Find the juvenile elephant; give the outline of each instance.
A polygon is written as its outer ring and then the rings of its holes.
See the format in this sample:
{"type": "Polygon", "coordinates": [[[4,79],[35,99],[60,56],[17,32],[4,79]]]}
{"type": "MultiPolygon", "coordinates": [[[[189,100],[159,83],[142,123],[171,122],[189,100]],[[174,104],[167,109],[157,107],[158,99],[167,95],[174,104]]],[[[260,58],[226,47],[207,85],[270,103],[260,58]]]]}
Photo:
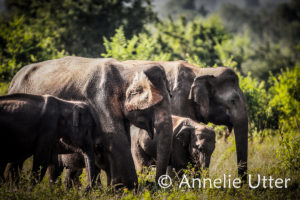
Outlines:
{"type": "Polygon", "coordinates": [[[248,132],[248,119],[245,96],[239,86],[239,80],[237,75],[232,69],[225,67],[205,68],[201,68],[191,65],[184,61],[157,62],[153,61],[143,61],[130,60],[123,63],[135,65],[159,64],[163,66],[166,72],[170,91],[172,96],[171,103],[171,110],[173,115],[176,115],[190,118],[198,122],[211,122],[220,125],[226,125],[230,131],[234,128],[236,147],[238,170],[238,174],[245,180],[247,176],[248,132]]]}
{"type": "Polygon", "coordinates": [[[85,103],[77,101],[67,101],[48,95],[38,96],[40,95],[18,94],[13,94],[0,97],[0,158],[0,173],[2,178],[6,166],[8,162],[17,163],[21,163],[26,159],[32,155],[34,155],[32,171],[34,176],[40,180],[42,179],[49,164],[55,164],[57,161],[57,151],[56,144],[60,142],[65,148],[79,153],[83,155],[86,168],[88,169],[89,183],[91,184],[95,174],[94,163],[94,145],[101,142],[101,137],[99,133],[91,111],[89,106],[85,103]],[[39,178],[37,177],[37,173],[41,166],[41,174],[39,178]]]}
{"type": "MultiPolygon", "coordinates": [[[[85,166],[84,161],[84,159],[82,155],[78,153],[71,153],[67,154],[59,154],[58,157],[58,165],[55,172],[50,170],[50,178],[52,182],[55,182],[58,177],[58,175],[59,177],[65,168],[66,171],[65,180],[65,184],[67,188],[71,188],[73,182],[75,186],[80,186],[81,184],[79,178],[85,166]]],[[[101,184],[100,177],[101,168],[103,171],[108,172],[110,171],[105,167],[108,167],[108,164],[101,158],[104,156],[99,155],[95,155],[95,178],[99,186],[101,184]]],[[[108,181],[106,182],[110,183],[110,177],[108,177],[108,181]]]]}
{"type": "Polygon", "coordinates": [[[130,149],[130,124],[146,130],[152,135],[155,129],[158,133],[157,158],[157,170],[156,179],[166,172],[171,149],[172,135],[172,126],[169,91],[165,71],[159,64],[146,64],[133,66],[130,64],[125,64],[113,59],[94,59],[78,57],[66,57],[61,59],[51,60],[29,65],[24,67],[16,74],[11,83],[9,93],[16,93],[20,92],[34,94],[51,94],[67,100],[78,100],[89,101],[95,107],[98,121],[104,136],[105,152],[103,155],[109,164],[109,171],[113,185],[117,184],[132,188],[137,184],[137,177],[130,149]]]}
{"type": "MultiPolygon", "coordinates": [[[[214,130],[198,123],[188,118],[181,117],[172,115],[173,127],[173,143],[171,156],[170,163],[170,167],[175,169],[176,172],[180,173],[183,169],[187,169],[188,163],[191,163],[198,171],[202,168],[208,168],[210,163],[210,159],[213,152],[215,148],[215,134],[214,130]]],[[[154,137],[153,141],[145,131],[140,129],[139,132],[132,131],[131,137],[132,141],[131,148],[135,165],[137,170],[141,171],[143,166],[148,166],[152,165],[156,163],[155,153],[156,149],[157,139],[158,138],[154,137]]]]}

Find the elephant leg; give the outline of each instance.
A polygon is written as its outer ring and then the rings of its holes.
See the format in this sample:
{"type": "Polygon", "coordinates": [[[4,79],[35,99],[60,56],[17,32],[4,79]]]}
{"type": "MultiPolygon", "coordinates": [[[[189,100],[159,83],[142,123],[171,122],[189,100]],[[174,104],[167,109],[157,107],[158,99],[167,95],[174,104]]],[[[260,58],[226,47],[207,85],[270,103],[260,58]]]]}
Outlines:
{"type": "Polygon", "coordinates": [[[95,183],[97,186],[101,186],[101,175],[100,177],[101,173],[101,169],[97,167],[95,167],[95,174],[96,176],[95,183]]]}
{"type": "Polygon", "coordinates": [[[143,160],[141,159],[141,155],[140,157],[138,152],[135,152],[132,154],[135,166],[137,172],[141,172],[143,168],[143,160]]]}
{"type": "MultiPolygon", "coordinates": [[[[61,175],[63,171],[63,167],[55,165],[50,165],[49,167],[48,165],[48,170],[49,174],[50,184],[52,184],[56,183],[57,180],[60,175],[61,175]]],[[[59,180],[60,182],[60,179],[59,180]]]]}
{"type": "Polygon", "coordinates": [[[142,149],[137,148],[132,151],[132,156],[134,161],[135,167],[137,172],[143,172],[143,166],[150,166],[150,165],[152,158],[143,151],[142,149]]]}
{"type": "Polygon", "coordinates": [[[33,166],[32,168],[33,182],[34,180],[33,184],[35,184],[42,181],[43,178],[47,170],[48,165],[47,158],[46,159],[39,155],[35,155],[33,159],[33,166]]]}
{"type": "Polygon", "coordinates": [[[8,163],[7,166],[7,171],[5,175],[5,179],[8,181],[13,181],[11,182],[17,183],[19,182],[20,176],[23,166],[23,164],[25,160],[23,160],[18,162],[12,163],[8,163]]]}
{"type": "Polygon", "coordinates": [[[111,175],[109,170],[106,171],[107,183],[107,187],[110,187],[111,185],[111,175]]]}
{"type": "Polygon", "coordinates": [[[79,188],[81,185],[79,177],[81,175],[82,171],[83,170],[78,170],[66,169],[65,184],[66,188],[69,189],[71,188],[73,184],[77,187],[79,188]]]}
{"type": "Polygon", "coordinates": [[[174,174],[173,167],[170,165],[168,165],[167,171],[167,175],[171,177],[173,179],[175,176],[175,172],[174,174]]]}
{"type": "Polygon", "coordinates": [[[80,178],[79,178],[82,173],[82,169],[80,170],[78,170],[72,171],[71,176],[72,179],[74,184],[77,188],[80,188],[81,186],[80,178]]]}
{"type": "Polygon", "coordinates": [[[67,189],[70,189],[72,186],[72,181],[70,177],[71,175],[71,169],[66,169],[66,172],[65,179],[64,183],[67,189]]]}
{"type": "MultiPolygon", "coordinates": [[[[61,158],[58,154],[56,150],[53,150],[51,157],[51,162],[48,167],[49,177],[50,184],[55,184],[58,178],[62,173],[64,168],[62,163],[61,158]]],[[[60,180],[62,179],[59,179],[59,183],[61,183],[60,180]]]]}
{"type": "Polygon", "coordinates": [[[0,182],[4,182],[5,178],[4,180],[4,173],[7,163],[1,162],[0,165],[0,182]]]}

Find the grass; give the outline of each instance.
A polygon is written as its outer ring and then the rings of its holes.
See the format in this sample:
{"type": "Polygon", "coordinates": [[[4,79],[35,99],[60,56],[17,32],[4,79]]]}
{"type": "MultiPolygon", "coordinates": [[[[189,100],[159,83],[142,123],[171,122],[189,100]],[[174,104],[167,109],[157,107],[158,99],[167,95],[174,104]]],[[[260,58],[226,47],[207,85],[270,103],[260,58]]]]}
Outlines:
{"type": "MultiPolygon", "coordinates": [[[[258,137],[254,137],[249,143],[249,156],[248,173],[254,176],[253,184],[257,182],[257,174],[264,176],[271,176],[275,178],[291,178],[287,188],[278,189],[274,188],[273,189],[260,187],[256,189],[252,189],[245,183],[241,188],[237,189],[233,188],[200,188],[190,189],[186,187],[178,189],[180,181],[175,179],[172,187],[168,189],[161,189],[153,187],[147,187],[145,181],[154,181],[155,170],[150,170],[150,173],[144,173],[139,175],[139,187],[137,191],[129,191],[125,189],[118,191],[113,191],[105,185],[92,190],[89,194],[82,189],[76,189],[66,190],[63,184],[58,184],[54,186],[50,186],[46,176],[40,184],[32,188],[30,184],[29,170],[31,166],[30,160],[27,161],[23,170],[20,184],[17,186],[7,183],[0,185],[0,199],[28,199],[32,200],[37,199],[62,199],[66,200],[71,199],[78,199],[82,200],[87,199],[181,199],[239,199],[300,199],[299,185],[300,181],[300,177],[299,170],[293,169],[282,169],[281,161],[276,158],[277,152],[280,146],[280,136],[277,135],[273,136],[266,136],[263,141],[258,137]]],[[[222,178],[225,173],[228,177],[229,173],[232,179],[237,177],[235,146],[233,134],[226,141],[222,138],[217,140],[216,148],[212,157],[209,172],[209,177],[213,180],[217,178],[222,178]]],[[[83,188],[86,183],[84,173],[81,177],[83,188]]],[[[105,175],[101,174],[101,180],[105,180],[105,175]]],[[[186,172],[191,173],[192,169],[186,172]]],[[[62,182],[64,178],[62,174],[62,182]]]]}

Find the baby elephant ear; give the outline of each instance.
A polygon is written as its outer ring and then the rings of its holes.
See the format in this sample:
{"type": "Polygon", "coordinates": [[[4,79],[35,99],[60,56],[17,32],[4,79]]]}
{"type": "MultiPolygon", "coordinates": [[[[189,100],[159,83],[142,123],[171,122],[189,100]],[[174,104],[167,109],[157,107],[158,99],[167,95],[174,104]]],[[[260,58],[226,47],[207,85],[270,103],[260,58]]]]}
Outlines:
{"type": "Polygon", "coordinates": [[[125,108],[129,111],[136,110],[143,110],[155,105],[163,100],[163,95],[161,91],[155,87],[144,73],[145,72],[141,72],[139,73],[137,72],[132,82],[128,88],[126,92],[125,108]]]}
{"type": "Polygon", "coordinates": [[[79,125],[79,108],[76,106],[74,106],[73,109],[73,125],[74,127],[78,127],[79,125]]]}
{"type": "Polygon", "coordinates": [[[189,145],[191,141],[191,137],[192,131],[194,131],[195,128],[191,126],[184,123],[179,124],[177,127],[175,127],[173,132],[178,141],[179,140],[183,147],[185,147],[189,145]]]}

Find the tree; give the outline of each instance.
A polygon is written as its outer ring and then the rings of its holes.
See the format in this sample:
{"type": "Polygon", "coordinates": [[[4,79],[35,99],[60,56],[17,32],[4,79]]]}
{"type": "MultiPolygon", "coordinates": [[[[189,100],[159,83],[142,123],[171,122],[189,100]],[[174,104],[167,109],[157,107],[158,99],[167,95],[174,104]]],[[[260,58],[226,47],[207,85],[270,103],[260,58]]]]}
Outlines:
{"type": "Polygon", "coordinates": [[[6,0],[9,16],[19,16],[24,15],[26,20],[23,22],[29,25],[34,25],[39,27],[42,29],[46,27],[59,33],[59,37],[56,46],[60,49],[65,49],[67,53],[83,56],[98,56],[103,50],[103,36],[110,37],[114,32],[114,30],[122,25],[123,26],[126,37],[130,37],[134,34],[142,31],[145,24],[157,18],[156,15],[152,12],[150,0],[79,0],[75,1],[63,0],[30,0],[26,1],[14,0],[6,0]]]}
{"type": "Polygon", "coordinates": [[[55,48],[54,44],[55,38],[55,33],[49,33],[49,31],[45,30],[41,32],[33,27],[24,25],[24,17],[15,17],[14,19],[7,23],[4,20],[0,18],[0,49],[1,47],[0,56],[0,87],[2,82],[6,82],[11,80],[11,79],[20,68],[30,63],[45,60],[56,58],[63,56],[64,52],[59,50],[55,48]]]}

